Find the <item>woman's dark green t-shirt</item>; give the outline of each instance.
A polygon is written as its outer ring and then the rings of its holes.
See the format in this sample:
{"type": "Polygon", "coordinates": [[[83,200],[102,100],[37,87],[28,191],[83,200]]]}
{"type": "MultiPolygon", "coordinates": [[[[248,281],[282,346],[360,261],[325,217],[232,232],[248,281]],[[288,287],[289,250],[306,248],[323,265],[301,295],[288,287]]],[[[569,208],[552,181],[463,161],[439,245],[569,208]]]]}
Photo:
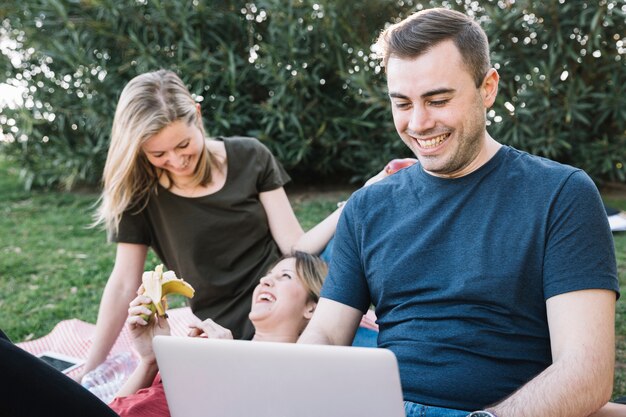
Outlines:
{"type": "Polygon", "coordinates": [[[227,177],[222,189],[210,195],[194,198],[180,197],[159,186],[157,194],[152,195],[145,209],[136,215],[126,211],[121,221],[118,235],[112,239],[116,242],[144,244],[150,246],[168,269],[174,271],[193,286],[197,292],[190,303],[193,313],[201,319],[209,318],[232,331],[235,338],[251,339],[254,330],[248,318],[252,292],[259,280],[281,254],[271,235],[265,211],[259,199],[259,193],[279,188],[291,179],[266,147],[254,138],[234,137],[217,139],[224,141],[227,158],[227,177]]]}

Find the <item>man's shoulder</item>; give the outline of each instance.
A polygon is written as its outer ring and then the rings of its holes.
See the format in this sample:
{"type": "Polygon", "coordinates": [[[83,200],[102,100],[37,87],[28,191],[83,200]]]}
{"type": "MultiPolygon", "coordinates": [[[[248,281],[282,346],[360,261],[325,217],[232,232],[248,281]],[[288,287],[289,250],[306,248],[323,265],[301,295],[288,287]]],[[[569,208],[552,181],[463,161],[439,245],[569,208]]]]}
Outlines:
{"type": "Polygon", "coordinates": [[[545,157],[531,154],[525,151],[520,150],[506,145],[505,150],[505,158],[509,163],[514,164],[521,168],[540,176],[543,175],[561,175],[568,176],[577,171],[581,171],[580,169],[566,164],[549,159],[545,157]]]}
{"type": "Polygon", "coordinates": [[[379,207],[386,208],[388,201],[404,196],[411,191],[414,185],[411,180],[411,176],[408,170],[415,167],[409,167],[393,174],[379,181],[356,191],[351,196],[350,201],[355,209],[362,209],[370,213],[374,211],[379,207]]]}
{"type": "Polygon", "coordinates": [[[589,192],[596,193],[597,189],[594,182],[584,170],[540,156],[535,155],[509,147],[505,157],[507,162],[502,165],[502,176],[505,176],[515,183],[513,185],[526,188],[532,187],[537,191],[543,192],[545,196],[552,195],[557,196],[564,190],[568,190],[574,192],[589,192]]]}

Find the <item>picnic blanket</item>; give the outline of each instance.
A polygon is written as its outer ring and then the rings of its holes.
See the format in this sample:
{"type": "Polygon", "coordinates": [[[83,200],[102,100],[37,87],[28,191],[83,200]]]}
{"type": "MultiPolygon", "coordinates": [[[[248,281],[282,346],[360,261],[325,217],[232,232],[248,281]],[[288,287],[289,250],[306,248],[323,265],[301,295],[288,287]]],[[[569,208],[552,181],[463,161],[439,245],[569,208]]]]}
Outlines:
{"type": "MultiPolygon", "coordinates": [[[[78,319],[60,321],[49,334],[37,339],[16,344],[21,348],[35,355],[48,351],[52,351],[74,357],[85,359],[92,345],[95,332],[95,325],[78,319]]],[[[178,336],[186,336],[189,331],[188,324],[192,322],[195,317],[188,306],[168,310],[168,318],[172,334],[178,336]]],[[[128,329],[125,325],[123,329],[112,348],[109,357],[121,352],[132,352],[132,343],[128,329]]],[[[71,376],[80,372],[80,367],[75,370],[67,374],[71,376]]]]}
{"type": "MultiPolygon", "coordinates": [[[[37,339],[16,344],[21,348],[37,356],[46,351],[52,351],[74,357],[85,359],[92,345],[95,331],[95,325],[78,319],[60,321],[49,334],[37,339]]],[[[188,324],[196,319],[189,307],[168,309],[168,319],[172,334],[176,336],[186,336],[189,331],[188,324]]],[[[125,325],[123,329],[112,348],[109,356],[122,352],[132,352],[132,343],[128,329],[125,325]]],[[[363,317],[361,321],[361,327],[377,331],[376,317],[373,311],[369,310],[363,317]]],[[[68,373],[72,376],[80,372],[80,367],[68,373]]]]}

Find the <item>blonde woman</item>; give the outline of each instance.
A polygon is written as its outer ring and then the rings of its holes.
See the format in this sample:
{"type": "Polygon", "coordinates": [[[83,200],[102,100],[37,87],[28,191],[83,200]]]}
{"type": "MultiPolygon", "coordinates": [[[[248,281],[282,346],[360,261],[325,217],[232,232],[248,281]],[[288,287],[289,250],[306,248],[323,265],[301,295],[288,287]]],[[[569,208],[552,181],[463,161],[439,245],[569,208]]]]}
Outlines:
{"type": "Polygon", "coordinates": [[[200,108],[180,78],[171,71],[161,70],[137,76],[128,83],[121,93],[113,121],[111,141],[103,176],[103,190],[95,221],[106,228],[110,240],[117,243],[115,263],[102,296],[94,340],[83,373],[90,371],[106,358],[126,319],[127,307],[139,286],[148,250],[152,249],[168,269],[174,270],[196,288],[196,295],[191,302],[191,310],[202,320],[210,317],[222,326],[231,329],[235,338],[251,338],[254,330],[247,316],[249,304],[257,280],[278,257],[295,249],[318,254],[333,235],[341,207],[305,235],[292,209],[283,187],[290,178],[268,149],[256,139],[240,137],[206,138],[200,108]]]}
{"type": "MultiPolygon", "coordinates": [[[[249,308],[249,317],[255,328],[254,341],[261,341],[295,343],[313,315],[319,297],[322,284],[327,272],[326,264],[318,257],[301,252],[296,252],[292,255],[286,256],[273,265],[257,284],[249,308]]],[[[158,368],[152,346],[152,339],[156,334],[169,335],[169,327],[166,320],[151,320],[147,322],[140,316],[153,314],[146,306],[151,300],[142,294],[131,301],[127,322],[132,334],[135,350],[141,358],[137,368],[109,406],[122,417],[136,417],[149,415],[155,417],[169,417],[169,412],[161,379],[157,376],[158,368]]],[[[231,331],[208,319],[191,326],[190,336],[227,339],[233,339],[231,331]]]]}

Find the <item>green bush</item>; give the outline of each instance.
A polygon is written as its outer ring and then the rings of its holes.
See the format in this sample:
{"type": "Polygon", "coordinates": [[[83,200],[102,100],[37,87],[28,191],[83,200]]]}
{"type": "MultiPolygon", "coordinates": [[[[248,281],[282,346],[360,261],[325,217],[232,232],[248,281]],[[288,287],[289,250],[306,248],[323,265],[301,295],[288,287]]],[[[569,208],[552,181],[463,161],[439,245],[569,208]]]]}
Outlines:
{"type": "Polygon", "coordinates": [[[369,47],[383,26],[420,8],[441,4],[470,12],[480,19],[491,37],[494,59],[502,76],[500,98],[490,117],[492,134],[505,143],[582,167],[599,180],[624,180],[626,75],[623,37],[626,27],[622,0],[559,3],[555,1],[458,1],[364,0],[357,3],[334,0],[189,1],[111,0],[17,0],[0,4],[0,37],[15,43],[5,42],[0,57],[0,67],[9,83],[25,88],[23,107],[3,110],[0,127],[9,138],[1,148],[22,166],[26,186],[72,186],[98,183],[106,155],[109,131],[117,98],[124,84],[139,73],[163,67],[178,71],[202,105],[207,131],[212,135],[252,135],[266,143],[296,179],[325,178],[361,179],[379,170],[388,159],[409,154],[394,132],[382,73],[369,47]],[[562,71],[568,71],[568,79],[561,81],[562,71]],[[22,51],[17,59],[10,50],[22,51]]]}
{"type": "Polygon", "coordinates": [[[494,60],[500,65],[501,83],[497,113],[503,121],[494,125],[494,134],[502,141],[538,154],[583,168],[599,180],[626,181],[626,143],[626,3],[619,1],[596,0],[576,2],[552,1],[518,1],[501,13],[490,13],[491,20],[487,28],[493,42],[494,60]]]}

